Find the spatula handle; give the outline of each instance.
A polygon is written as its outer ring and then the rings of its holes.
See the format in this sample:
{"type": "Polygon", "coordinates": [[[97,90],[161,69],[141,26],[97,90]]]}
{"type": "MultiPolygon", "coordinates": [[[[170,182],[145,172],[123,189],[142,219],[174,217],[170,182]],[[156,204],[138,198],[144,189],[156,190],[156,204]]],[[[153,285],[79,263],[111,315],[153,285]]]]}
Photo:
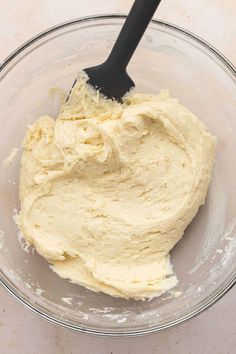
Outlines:
{"type": "Polygon", "coordinates": [[[114,68],[124,70],[127,66],[136,48],[144,33],[156,10],[161,0],[135,0],[135,1],[123,26],[118,37],[108,58],[106,62],[110,67],[114,66],[114,68]]]}

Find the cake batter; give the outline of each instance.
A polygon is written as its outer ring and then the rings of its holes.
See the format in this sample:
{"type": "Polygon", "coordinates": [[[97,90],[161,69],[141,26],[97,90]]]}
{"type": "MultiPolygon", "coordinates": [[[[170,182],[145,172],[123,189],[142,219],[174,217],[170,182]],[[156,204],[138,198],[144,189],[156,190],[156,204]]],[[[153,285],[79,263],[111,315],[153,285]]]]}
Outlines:
{"type": "Polygon", "coordinates": [[[86,84],[86,78],[81,76],[74,87],[68,102],[62,106],[59,116],[56,120],[49,116],[43,116],[29,129],[25,137],[20,178],[20,189],[21,209],[18,220],[19,226],[26,240],[35,246],[38,253],[48,260],[55,272],[60,276],[94,291],[107,293],[113,296],[138,299],[151,298],[167,291],[177,284],[177,279],[170,262],[169,252],[181,238],[186,227],[190,223],[205,200],[212,172],[215,150],[215,138],[207,132],[203,123],[186,108],[164,91],[157,95],[130,93],[125,98],[123,104],[104,99],[86,84]]]}

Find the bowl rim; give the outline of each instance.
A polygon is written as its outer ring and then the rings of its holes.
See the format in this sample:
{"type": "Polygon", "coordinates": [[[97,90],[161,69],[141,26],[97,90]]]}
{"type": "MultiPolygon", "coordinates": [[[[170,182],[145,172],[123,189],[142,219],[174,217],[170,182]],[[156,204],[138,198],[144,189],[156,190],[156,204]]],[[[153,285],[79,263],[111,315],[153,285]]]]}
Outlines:
{"type": "MultiPolygon", "coordinates": [[[[232,272],[229,280],[226,280],[223,286],[215,291],[204,303],[187,314],[182,316],[177,319],[169,321],[163,324],[141,329],[129,329],[124,327],[119,329],[113,330],[93,328],[88,326],[76,325],[67,322],[52,315],[46,313],[42,311],[41,306],[35,304],[35,305],[26,300],[21,294],[20,296],[0,269],[0,284],[20,303],[25,307],[34,313],[50,322],[65,328],[82,333],[103,336],[119,337],[128,336],[136,336],[145,335],[161,331],[183,323],[188,320],[193,318],[201,313],[210,307],[223,297],[236,283],[236,272],[232,272]]],[[[126,14],[122,14],[108,13],[109,14],[104,14],[81,17],[58,24],[45,30],[34,36],[25,42],[3,60],[0,64],[0,72],[18,56],[22,52],[39,40],[52,33],[75,24],[80,24],[84,22],[94,22],[98,20],[109,20],[120,19],[124,20],[127,16],[126,14]]],[[[183,28],[168,22],[153,19],[151,22],[157,25],[174,30],[193,40],[209,51],[228,68],[231,73],[236,76],[236,67],[220,52],[213,46],[198,36],[183,28]]]]}

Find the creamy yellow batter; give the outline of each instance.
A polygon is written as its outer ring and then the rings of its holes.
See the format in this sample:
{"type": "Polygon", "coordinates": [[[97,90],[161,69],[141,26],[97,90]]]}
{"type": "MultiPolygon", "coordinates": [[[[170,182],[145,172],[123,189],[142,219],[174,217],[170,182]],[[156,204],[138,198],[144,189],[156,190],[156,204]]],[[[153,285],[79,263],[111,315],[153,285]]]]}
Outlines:
{"type": "Polygon", "coordinates": [[[169,252],[181,238],[185,229],[196,214],[200,206],[204,203],[212,172],[215,149],[215,138],[208,132],[202,122],[186,108],[164,91],[159,95],[151,95],[130,93],[122,104],[103,99],[85,84],[85,78],[81,77],[74,88],[68,103],[64,104],[57,120],[47,116],[41,117],[29,130],[24,141],[24,150],[20,178],[20,189],[21,209],[19,217],[19,226],[26,240],[35,245],[37,252],[48,260],[52,265],[52,269],[61,276],[95,291],[100,291],[114,296],[139,299],[149,298],[160,295],[177,284],[177,278],[173,271],[169,258],[169,252]]]}

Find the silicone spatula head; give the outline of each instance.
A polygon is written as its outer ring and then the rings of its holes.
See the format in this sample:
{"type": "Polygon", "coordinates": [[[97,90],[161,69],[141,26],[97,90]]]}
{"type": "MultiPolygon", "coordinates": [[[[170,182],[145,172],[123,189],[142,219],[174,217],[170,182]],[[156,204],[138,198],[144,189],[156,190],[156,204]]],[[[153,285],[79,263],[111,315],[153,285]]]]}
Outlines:
{"type": "Polygon", "coordinates": [[[134,83],[127,73],[126,68],[134,52],[157,8],[161,0],[135,0],[135,1],[130,11],[115,43],[109,56],[105,62],[99,65],[85,69],[84,70],[88,76],[88,83],[107,97],[121,102],[123,96],[134,86],[134,83]]]}

